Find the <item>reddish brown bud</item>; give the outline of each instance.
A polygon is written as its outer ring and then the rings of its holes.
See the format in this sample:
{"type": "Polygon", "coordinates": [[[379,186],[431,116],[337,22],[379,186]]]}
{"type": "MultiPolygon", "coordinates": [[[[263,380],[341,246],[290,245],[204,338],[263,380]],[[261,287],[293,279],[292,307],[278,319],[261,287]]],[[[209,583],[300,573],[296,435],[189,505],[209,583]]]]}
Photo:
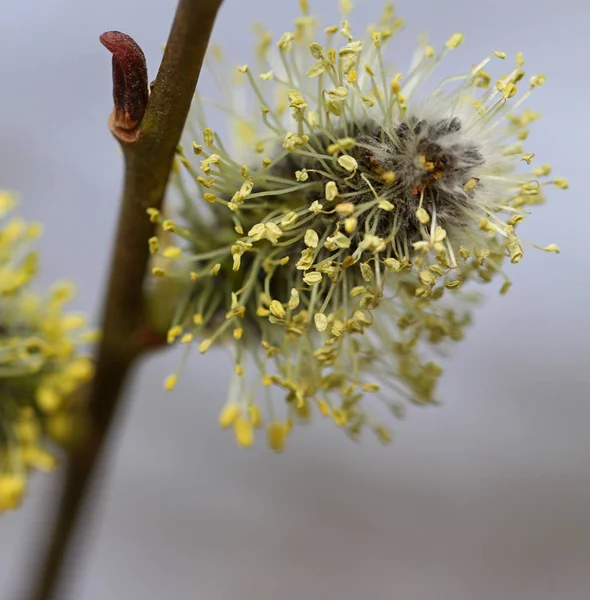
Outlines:
{"type": "Polygon", "coordinates": [[[123,33],[115,31],[110,31],[102,34],[99,39],[104,46],[113,54],[112,61],[114,110],[111,116],[110,124],[114,133],[123,138],[129,140],[127,133],[135,130],[143,118],[148,102],[148,78],[146,60],[143,52],[137,43],[129,36],[123,33]]]}

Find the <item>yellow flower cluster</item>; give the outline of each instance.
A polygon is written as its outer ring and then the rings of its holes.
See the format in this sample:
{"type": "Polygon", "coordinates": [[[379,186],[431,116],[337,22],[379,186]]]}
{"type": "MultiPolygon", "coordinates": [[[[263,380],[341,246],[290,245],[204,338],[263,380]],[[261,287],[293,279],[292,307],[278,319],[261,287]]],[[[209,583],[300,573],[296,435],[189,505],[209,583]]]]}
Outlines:
{"type": "Polygon", "coordinates": [[[33,469],[48,470],[55,466],[55,457],[47,447],[48,438],[63,442],[70,434],[70,398],[80,386],[90,379],[93,369],[91,361],[77,353],[77,345],[93,340],[95,334],[86,330],[84,319],[80,314],[63,314],[64,304],[71,298],[74,290],[70,283],[56,284],[47,295],[37,295],[27,289],[37,270],[37,255],[29,250],[30,243],[41,233],[40,225],[28,223],[17,217],[6,217],[15,205],[14,197],[5,192],[0,192],[0,513],[18,506],[26,492],[29,472],[33,469]]]}
{"type": "MultiPolygon", "coordinates": [[[[269,446],[280,451],[295,423],[308,421],[314,411],[331,419],[355,439],[367,427],[386,443],[392,433],[367,410],[365,396],[376,397],[399,416],[404,401],[431,405],[441,368],[431,357],[443,342],[460,340],[470,317],[465,282],[500,280],[502,294],[511,285],[502,264],[520,262],[525,243],[517,234],[518,225],[543,198],[546,185],[567,188],[565,179],[550,179],[549,165],[526,170],[534,155],[521,147],[537,114],[518,110],[531,93],[545,82],[541,74],[525,80],[522,55],[517,54],[514,67],[493,83],[486,67],[507,57],[498,50],[464,73],[442,81],[431,94],[417,96],[445,55],[461,45],[464,36],[454,33],[439,52],[421,38],[407,74],[390,71],[384,50],[403,23],[390,4],[364,37],[355,38],[348,16],[352,2],[342,2],[342,22],[325,28],[322,43],[317,41],[318,22],[304,1],[293,31],[284,33],[273,46],[271,33],[260,31],[256,68],[242,64],[234,75],[242,81],[223,81],[224,67],[213,67],[234,128],[232,151],[205,121],[202,99],[196,101],[190,157],[185,143],[178,149],[176,179],[183,204],[181,219],[167,221],[156,210],[149,213],[167,237],[151,239],[150,250],[158,260],[153,273],[182,290],[167,340],[191,346],[194,339],[203,354],[217,341],[227,345],[235,358],[235,374],[220,419],[221,427],[232,427],[239,445],[251,446],[255,427],[266,426],[269,446]],[[267,410],[262,411],[258,403],[258,386],[266,389],[267,410]],[[285,402],[279,402],[271,388],[282,390],[285,402]],[[192,187],[198,189],[201,200],[195,201],[192,187]]],[[[177,372],[166,379],[166,389],[175,387],[177,372]]],[[[555,244],[542,249],[557,253],[555,244]]]]}

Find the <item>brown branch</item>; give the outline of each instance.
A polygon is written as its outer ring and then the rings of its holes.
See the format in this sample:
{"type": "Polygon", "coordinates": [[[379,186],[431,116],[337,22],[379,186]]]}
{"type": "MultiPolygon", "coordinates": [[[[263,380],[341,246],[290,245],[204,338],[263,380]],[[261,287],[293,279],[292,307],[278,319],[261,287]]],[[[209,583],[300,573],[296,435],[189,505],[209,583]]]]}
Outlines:
{"type": "MultiPolygon", "coordinates": [[[[125,383],[133,363],[147,349],[140,343],[143,314],[143,291],[149,255],[148,240],[154,233],[154,226],[147,217],[146,208],[161,208],[174,156],[186,119],[197,82],[213,25],[222,0],[180,0],[161,64],[142,120],[137,127],[133,121],[142,116],[137,112],[125,112],[126,102],[133,101],[133,91],[128,86],[123,95],[115,93],[115,116],[121,117],[110,127],[122,145],[125,161],[124,187],[103,317],[103,336],[97,352],[96,375],[89,393],[91,424],[90,438],[84,446],[71,454],[65,472],[63,493],[51,536],[28,598],[32,600],[48,600],[66,597],[57,590],[64,572],[66,553],[71,557],[70,547],[93,477],[105,448],[116,412],[121,408],[125,383]],[[121,134],[121,123],[126,133],[121,134]]],[[[130,86],[125,64],[119,64],[113,83],[130,86]]],[[[114,60],[121,60],[114,50],[114,60]]],[[[139,85],[136,96],[143,93],[139,85]]]]}

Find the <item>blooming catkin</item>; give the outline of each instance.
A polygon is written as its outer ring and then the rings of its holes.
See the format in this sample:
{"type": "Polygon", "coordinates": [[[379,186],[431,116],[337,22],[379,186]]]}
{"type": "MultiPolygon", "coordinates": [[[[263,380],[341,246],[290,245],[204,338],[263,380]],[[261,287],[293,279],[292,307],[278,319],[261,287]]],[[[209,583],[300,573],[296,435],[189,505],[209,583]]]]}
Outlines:
{"type": "Polygon", "coordinates": [[[5,218],[15,205],[14,198],[8,193],[0,192],[0,513],[18,506],[26,492],[28,477],[31,470],[49,470],[55,465],[55,458],[48,448],[49,440],[64,442],[72,435],[71,398],[77,389],[91,377],[93,368],[90,360],[78,353],[77,346],[92,339],[95,335],[85,330],[85,323],[81,314],[63,314],[63,306],[73,295],[73,286],[67,283],[55,284],[48,294],[41,295],[31,292],[28,288],[37,271],[37,255],[28,250],[30,244],[40,233],[40,225],[26,222],[19,218],[5,218]]]}
{"type": "MultiPolygon", "coordinates": [[[[243,65],[225,82],[225,67],[212,66],[233,131],[227,145],[205,120],[203,101],[197,98],[188,134],[195,136],[178,147],[175,177],[183,207],[177,219],[167,220],[153,210],[149,217],[161,225],[161,237],[151,240],[156,291],[174,290],[175,312],[168,335],[169,343],[196,344],[202,354],[218,341],[231,349],[236,367],[219,425],[233,429],[239,446],[251,446],[255,427],[266,426],[269,447],[281,451],[295,424],[308,421],[313,413],[329,417],[354,439],[367,427],[384,443],[391,441],[391,432],[368,408],[367,396],[375,397],[399,416],[405,402],[433,404],[441,367],[432,359],[441,343],[460,340],[470,317],[466,282],[500,280],[502,294],[511,285],[502,265],[521,261],[526,244],[516,230],[533,205],[543,203],[545,186],[568,187],[564,179],[550,179],[550,166],[529,167],[534,154],[523,148],[530,124],[540,116],[521,105],[546,79],[541,75],[525,78],[521,53],[506,74],[493,83],[488,67],[508,59],[498,50],[461,74],[442,81],[429,95],[420,92],[445,55],[461,45],[464,36],[455,32],[439,52],[421,38],[407,73],[391,72],[386,50],[402,23],[391,5],[361,39],[356,37],[348,17],[352,2],[342,2],[342,22],[320,30],[305,1],[294,28],[274,42],[270,33],[260,31],[256,67],[243,65]],[[260,388],[264,388],[266,411],[258,406],[260,388]]],[[[541,249],[557,252],[555,244],[541,249]]]]}

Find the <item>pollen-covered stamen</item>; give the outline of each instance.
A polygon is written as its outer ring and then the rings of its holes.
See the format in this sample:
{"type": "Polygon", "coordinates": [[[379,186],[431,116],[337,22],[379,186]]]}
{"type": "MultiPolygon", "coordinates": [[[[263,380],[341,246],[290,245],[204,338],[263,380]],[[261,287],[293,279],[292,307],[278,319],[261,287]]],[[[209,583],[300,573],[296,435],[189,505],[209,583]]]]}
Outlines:
{"type": "Polygon", "coordinates": [[[16,203],[10,195],[0,190],[0,481],[0,513],[17,507],[26,491],[28,474],[33,469],[50,470],[56,465],[56,458],[46,448],[49,436],[59,442],[66,442],[73,424],[74,412],[70,400],[75,391],[92,377],[92,361],[77,354],[77,346],[97,340],[95,332],[85,331],[85,319],[79,314],[63,312],[64,306],[73,296],[73,286],[66,283],[55,285],[49,294],[40,296],[27,289],[38,268],[36,254],[28,251],[29,245],[40,233],[40,224],[28,224],[20,218],[4,219],[6,214],[16,203]]]}
{"type": "MultiPolygon", "coordinates": [[[[353,247],[358,243],[367,229],[378,236],[391,240],[397,236],[406,244],[410,245],[423,236],[422,226],[434,213],[442,227],[462,227],[472,216],[474,207],[469,206],[478,182],[477,171],[485,162],[482,152],[470,139],[462,134],[462,124],[459,117],[443,118],[432,122],[412,116],[397,124],[390,134],[375,121],[356,122],[346,138],[343,130],[317,134],[309,143],[312,152],[293,151],[272,167],[272,172],[286,178],[305,170],[308,182],[325,182],[326,176],[331,178],[326,187],[331,203],[339,199],[355,207],[354,211],[340,217],[354,216],[359,236],[351,236],[353,247]],[[325,155],[332,155],[332,160],[326,168],[325,155]]],[[[307,202],[311,204],[319,198],[323,188],[310,185],[307,192],[307,202]]],[[[341,219],[324,217],[326,227],[341,219]]]]}
{"type": "MultiPolygon", "coordinates": [[[[402,236],[411,242],[421,237],[421,224],[425,220],[416,215],[417,210],[426,210],[431,217],[435,212],[439,223],[444,227],[465,225],[469,213],[461,209],[468,207],[473,192],[468,182],[477,179],[477,169],[485,163],[483,154],[473,142],[461,138],[462,123],[458,117],[446,118],[431,122],[413,116],[396,126],[390,140],[382,134],[359,138],[358,146],[365,149],[364,163],[372,176],[380,195],[386,196],[396,207],[397,229],[402,236]],[[388,187],[379,179],[384,174],[395,174],[394,184],[388,187]]],[[[379,228],[382,234],[387,230],[387,223],[382,223],[379,228]]]]}
{"type": "MultiPolygon", "coordinates": [[[[190,225],[183,227],[152,214],[166,232],[174,232],[186,241],[152,247],[166,270],[156,283],[169,286],[175,273],[191,290],[173,319],[170,337],[188,344],[194,338],[203,353],[215,342],[235,346],[235,386],[221,420],[224,427],[233,426],[238,444],[249,447],[259,416],[253,417],[249,405],[258,382],[283,394],[283,405],[269,398],[266,424],[270,447],[280,450],[295,423],[307,421],[315,410],[355,438],[367,427],[386,443],[392,436],[364,410],[363,393],[373,392],[398,416],[401,407],[392,396],[420,404],[433,402],[440,368],[425,356],[433,345],[461,339],[468,320],[459,289],[466,282],[505,279],[501,294],[509,288],[502,264],[521,261],[524,241],[515,231],[526,214],[523,208],[543,202],[545,185],[567,188],[567,181],[549,176],[549,166],[527,169],[534,155],[521,145],[538,114],[527,111],[518,116],[513,112],[545,78],[532,77],[529,90],[517,95],[522,77],[522,56],[517,56],[516,67],[493,85],[492,75],[483,70],[495,58],[506,58],[496,51],[467,72],[444,79],[420,104],[414,101],[418,87],[431,75],[445,54],[461,44],[463,35],[453,34],[439,53],[423,40],[406,74],[389,72],[384,44],[402,24],[390,7],[365,39],[355,39],[349,21],[324,29],[328,39],[318,44],[306,2],[301,3],[303,15],[275,47],[266,33],[260,42],[261,68],[239,67],[247,94],[233,94],[234,82],[219,89],[235,128],[231,148],[209,129],[199,103],[193,148],[197,163],[179,153],[176,159],[187,168],[187,188],[181,188],[190,225]],[[196,182],[201,198],[188,203],[188,185],[196,182]]],[[[558,252],[552,244],[542,250],[558,252]]]]}

